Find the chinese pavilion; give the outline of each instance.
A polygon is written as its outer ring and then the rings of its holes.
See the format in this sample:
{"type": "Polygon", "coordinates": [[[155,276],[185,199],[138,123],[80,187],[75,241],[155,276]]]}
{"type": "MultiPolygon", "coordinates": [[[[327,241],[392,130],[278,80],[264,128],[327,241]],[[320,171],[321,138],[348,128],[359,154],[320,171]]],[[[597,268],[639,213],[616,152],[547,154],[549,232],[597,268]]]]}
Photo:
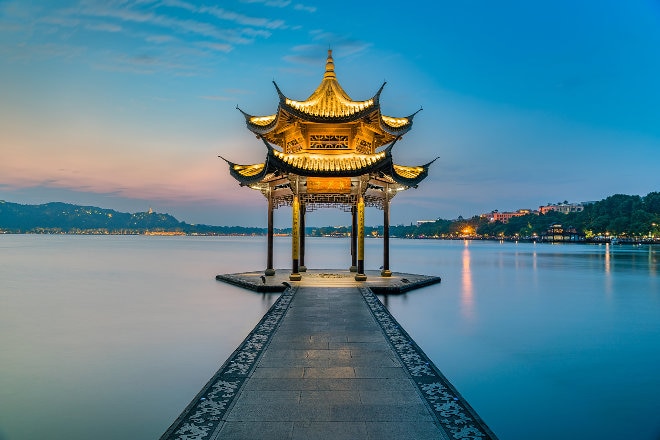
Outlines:
{"type": "Polygon", "coordinates": [[[267,151],[264,163],[241,165],[227,160],[231,175],[242,185],[259,191],[268,199],[268,249],[266,275],[274,275],[273,260],[273,210],[281,206],[292,206],[292,267],[291,280],[301,280],[300,272],[305,272],[305,213],[324,207],[337,207],[352,212],[351,252],[352,260],[351,271],[356,272],[355,280],[366,281],[364,270],[364,206],[372,206],[384,211],[384,242],[382,276],[391,276],[389,265],[389,202],[399,191],[414,188],[427,176],[429,167],[433,161],[421,166],[404,166],[393,163],[392,151],[397,141],[411,129],[416,112],[406,117],[393,117],[382,114],[380,108],[380,98],[385,82],[371,99],[360,101],[352,100],[337,81],[331,49],[329,50],[323,79],[314,92],[304,102],[287,98],[274,81],[279,98],[278,110],[272,115],[254,116],[242,111],[248,129],[264,142],[267,151]]]}

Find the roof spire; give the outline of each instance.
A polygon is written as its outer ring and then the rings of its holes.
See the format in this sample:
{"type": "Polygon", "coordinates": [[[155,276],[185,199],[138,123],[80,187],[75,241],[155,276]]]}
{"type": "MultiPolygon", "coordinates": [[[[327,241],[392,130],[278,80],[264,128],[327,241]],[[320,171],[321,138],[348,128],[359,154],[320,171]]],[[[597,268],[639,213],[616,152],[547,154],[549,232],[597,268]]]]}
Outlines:
{"type": "Polygon", "coordinates": [[[326,67],[324,77],[324,79],[328,78],[332,78],[335,79],[336,75],[334,71],[334,62],[332,56],[332,49],[328,49],[328,55],[326,63],[326,67]]]}

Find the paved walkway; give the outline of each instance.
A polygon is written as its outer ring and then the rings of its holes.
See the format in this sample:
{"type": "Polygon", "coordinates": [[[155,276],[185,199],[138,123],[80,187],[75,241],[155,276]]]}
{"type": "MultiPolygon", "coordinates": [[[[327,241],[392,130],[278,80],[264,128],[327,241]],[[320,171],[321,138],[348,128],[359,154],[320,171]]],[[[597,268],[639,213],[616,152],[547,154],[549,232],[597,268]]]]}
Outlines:
{"type": "Polygon", "coordinates": [[[369,310],[358,289],[354,287],[329,287],[323,288],[303,287],[298,290],[287,314],[237,400],[229,412],[217,438],[228,439],[381,439],[444,439],[448,438],[435,423],[435,419],[369,310]]]}
{"type": "Polygon", "coordinates": [[[497,439],[492,432],[391,315],[368,287],[344,277],[315,276],[307,278],[284,291],[255,328],[164,434],[160,440],[263,439],[390,439],[497,439]]]}

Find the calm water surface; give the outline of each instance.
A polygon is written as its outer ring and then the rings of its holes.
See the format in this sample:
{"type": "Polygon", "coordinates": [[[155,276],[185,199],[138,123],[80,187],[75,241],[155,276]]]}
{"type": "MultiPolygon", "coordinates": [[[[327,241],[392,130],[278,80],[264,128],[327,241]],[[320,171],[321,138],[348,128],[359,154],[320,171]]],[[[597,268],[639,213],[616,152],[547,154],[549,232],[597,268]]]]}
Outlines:
{"type": "MultiPolygon", "coordinates": [[[[119,236],[115,237],[0,235],[0,440],[48,439],[157,439],[253,327],[277,296],[252,293],[214,281],[214,274],[255,270],[264,266],[265,238],[119,236]]],[[[486,242],[392,240],[392,270],[442,276],[442,283],[401,296],[383,298],[392,312],[501,439],[660,439],[660,250],[649,247],[523,244],[486,242]]],[[[348,267],[348,239],[307,239],[306,266],[313,268],[348,267]]],[[[366,269],[380,267],[381,240],[367,240],[366,269]]],[[[290,239],[277,238],[275,261],[277,267],[288,267],[290,239]]]]}

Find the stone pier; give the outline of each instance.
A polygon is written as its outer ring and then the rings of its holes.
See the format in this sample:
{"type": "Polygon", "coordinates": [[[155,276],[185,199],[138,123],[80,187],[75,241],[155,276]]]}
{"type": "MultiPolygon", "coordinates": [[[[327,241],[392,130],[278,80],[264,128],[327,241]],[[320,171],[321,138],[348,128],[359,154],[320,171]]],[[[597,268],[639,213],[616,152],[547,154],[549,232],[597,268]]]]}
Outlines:
{"type": "Polygon", "coordinates": [[[218,275],[218,279],[257,290],[268,285],[286,289],[254,329],[160,439],[186,440],[229,439],[490,439],[497,438],[381,303],[373,291],[396,293],[439,282],[440,278],[394,273],[388,278],[367,275],[368,282],[356,282],[350,272],[325,270],[305,273],[299,282],[282,281],[272,276],[265,281],[257,274],[218,275]]]}

